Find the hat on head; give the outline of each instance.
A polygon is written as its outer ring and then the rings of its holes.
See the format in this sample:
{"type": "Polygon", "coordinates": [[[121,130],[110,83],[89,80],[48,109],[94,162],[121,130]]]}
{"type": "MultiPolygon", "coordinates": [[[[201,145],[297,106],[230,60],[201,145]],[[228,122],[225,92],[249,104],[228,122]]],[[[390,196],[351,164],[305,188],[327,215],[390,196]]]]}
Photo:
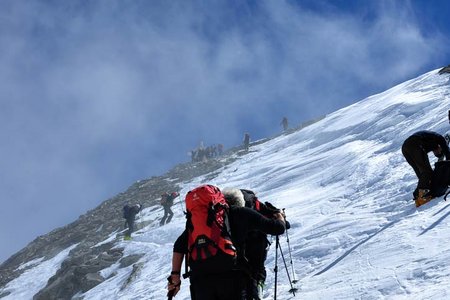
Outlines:
{"type": "Polygon", "coordinates": [[[231,206],[245,207],[245,203],[244,196],[241,190],[236,188],[226,188],[222,190],[223,194],[227,203],[231,206]]]}

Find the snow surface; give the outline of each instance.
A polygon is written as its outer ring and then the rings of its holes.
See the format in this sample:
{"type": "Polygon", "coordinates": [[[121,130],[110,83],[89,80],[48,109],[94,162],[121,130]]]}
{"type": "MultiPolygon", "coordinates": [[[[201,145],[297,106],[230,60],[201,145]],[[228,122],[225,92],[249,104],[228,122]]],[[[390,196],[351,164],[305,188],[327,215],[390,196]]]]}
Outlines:
{"type": "Polygon", "coordinates": [[[51,259],[41,262],[43,258],[36,259],[20,266],[19,268],[25,268],[33,265],[35,266],[27,270],[17,278],[7,284],[4,289],[0,290],[0,293],[10,292],[10,294],[0,299],[5,300],[9,300],[32,299],[34,295],[46,286],[48,279],[54,275],[60,267],[61,263],[66,259],[72,249],[76,247],[77,243],[65,249],[51,259]]]}
{"type": "MultiPolygon", "coordinates": [[[[297,132],[277,138],[250,148],[250,152],[234,163],[223,168],[213,180],[205,181],[206,175],[183,184],[179,202],[191,188],[208,182],[221,187],[235,187],[253,189],[262,201],[268,201],[284,210],[293,227],[288,231],[298,291],[295,297],[288,292],[290,287],[282,260],[278,260],[278,299],[450,299],[450,229],[450,203],[437,199],[416,210],[411,196],[417,180],[411,167],[406,163],[400,151],[403,140],[416,131],[426,129],[443,133],[450,129],[447,119],[449,104],[449,76],[439,76],[435,70],[331,114],[322,120],[297,132]]],[[[143,265],[132,282],[125,285],[133,267],[120,268],[118,263],[101,272],[104,277],[116,274],[84,294],[76,295],[85,299],[166,299],[166,278],[170,272],[173,242],[183,230],[185,222],[180,203],[173,206],[175,213],[172,223],[157,228],[156,222],[135,233],[132,241],[116,241],[117,247],[125,247],[125,255],[144,254],[140,261],[143,265]]],[[[268,275],[264,299],[274,299],[274,243],[266,262],[268,275]]],[[[7,286],[16,293],[8,299],[30,299],[17,293],[27,280],[23,275],[7,286]]],[[[140,219],[147,222],[162,217],[162,208],[156,212],[149,209],[143,211],[140,219]]],[[[189,280],[184,280],[180,292],[174,299],[189,299],[189,280]]],[[[292,269],[285,235],[281,241],[289,272],[292,269]]]]}
{"type": "Polygon", "coordinates": [[[46,258],[44,257],[40,257],[42,258],[37,258],[27,262],[20,265],[16,270],[20,270],[24,269],[29,268],[38,264],[44,260],[46,258]]]}

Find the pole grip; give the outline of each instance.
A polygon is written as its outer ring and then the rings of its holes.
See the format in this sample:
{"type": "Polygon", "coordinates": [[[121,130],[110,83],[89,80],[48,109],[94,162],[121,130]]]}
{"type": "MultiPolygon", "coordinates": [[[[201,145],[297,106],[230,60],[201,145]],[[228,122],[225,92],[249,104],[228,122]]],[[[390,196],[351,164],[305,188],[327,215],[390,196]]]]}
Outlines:
{"type": "Polygon", "coordinates": [[[169,291],[167,295],[168,299],[168,300],[172,300],[173,298],[174,291],[172,290],[173,291],[169,291]]]}
{"type": "MultiPolygon", "coordinates": [[[[168,290],[167,296],[168,300],[172,300],[174,295],[175,290],[174,289],[169,291],[168,290]]],[[[170,285],[171,284],[172,284],[171,276],[170,276],[168,277],[167,278],[167,279],[170,285]]]]}

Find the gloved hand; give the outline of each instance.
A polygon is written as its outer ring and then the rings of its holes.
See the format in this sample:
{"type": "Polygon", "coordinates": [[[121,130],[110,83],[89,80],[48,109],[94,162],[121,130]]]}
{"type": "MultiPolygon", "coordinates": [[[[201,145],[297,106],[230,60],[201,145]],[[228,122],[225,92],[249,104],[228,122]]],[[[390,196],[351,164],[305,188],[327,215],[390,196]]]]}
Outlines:
{"type": "Polygon", "coordinates": [[[286,229],[290,229],[291,227],[290,222],[285,219],[285,227],[286,229]]]}
{"type": "Polygon", "coordinates": [[[178,274],[172,274],[167,278],[168,282],[167,289],[168,290],[167,297],[170,299],[176,295],[180,289],[181,283],[180,275],[178,274]]]}
{"type": "Polygon", "coordinates": [[[272,213],[276,213],[280,212],[280,209],[279,209],[274,206],[269,202],[265,202],[265,204],[268,210],[272,212],[272,213]]]}

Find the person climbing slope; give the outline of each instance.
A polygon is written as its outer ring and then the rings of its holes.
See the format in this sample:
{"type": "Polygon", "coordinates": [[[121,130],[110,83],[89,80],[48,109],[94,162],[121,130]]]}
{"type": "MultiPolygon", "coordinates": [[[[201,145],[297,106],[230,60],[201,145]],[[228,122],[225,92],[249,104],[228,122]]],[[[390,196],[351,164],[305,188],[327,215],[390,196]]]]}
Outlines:
{"type": "Polygon", "coordinates": [[[446,160],[450,159],[450,153],[448,143],[444,137],[444,136],[432,131],[419,131],[407,138],[402,145],[402,153],[408,163],[413,169],[418,179],[418,183],[413,195],[415,201],[416,207],[418,207],[430,201],[433,197],[430,192],[431,186],[431,182],[433,174],[433,170],[430,164],[428,153],[433,152],[435,156],[442,160],[445,156],[446,160]]]}

